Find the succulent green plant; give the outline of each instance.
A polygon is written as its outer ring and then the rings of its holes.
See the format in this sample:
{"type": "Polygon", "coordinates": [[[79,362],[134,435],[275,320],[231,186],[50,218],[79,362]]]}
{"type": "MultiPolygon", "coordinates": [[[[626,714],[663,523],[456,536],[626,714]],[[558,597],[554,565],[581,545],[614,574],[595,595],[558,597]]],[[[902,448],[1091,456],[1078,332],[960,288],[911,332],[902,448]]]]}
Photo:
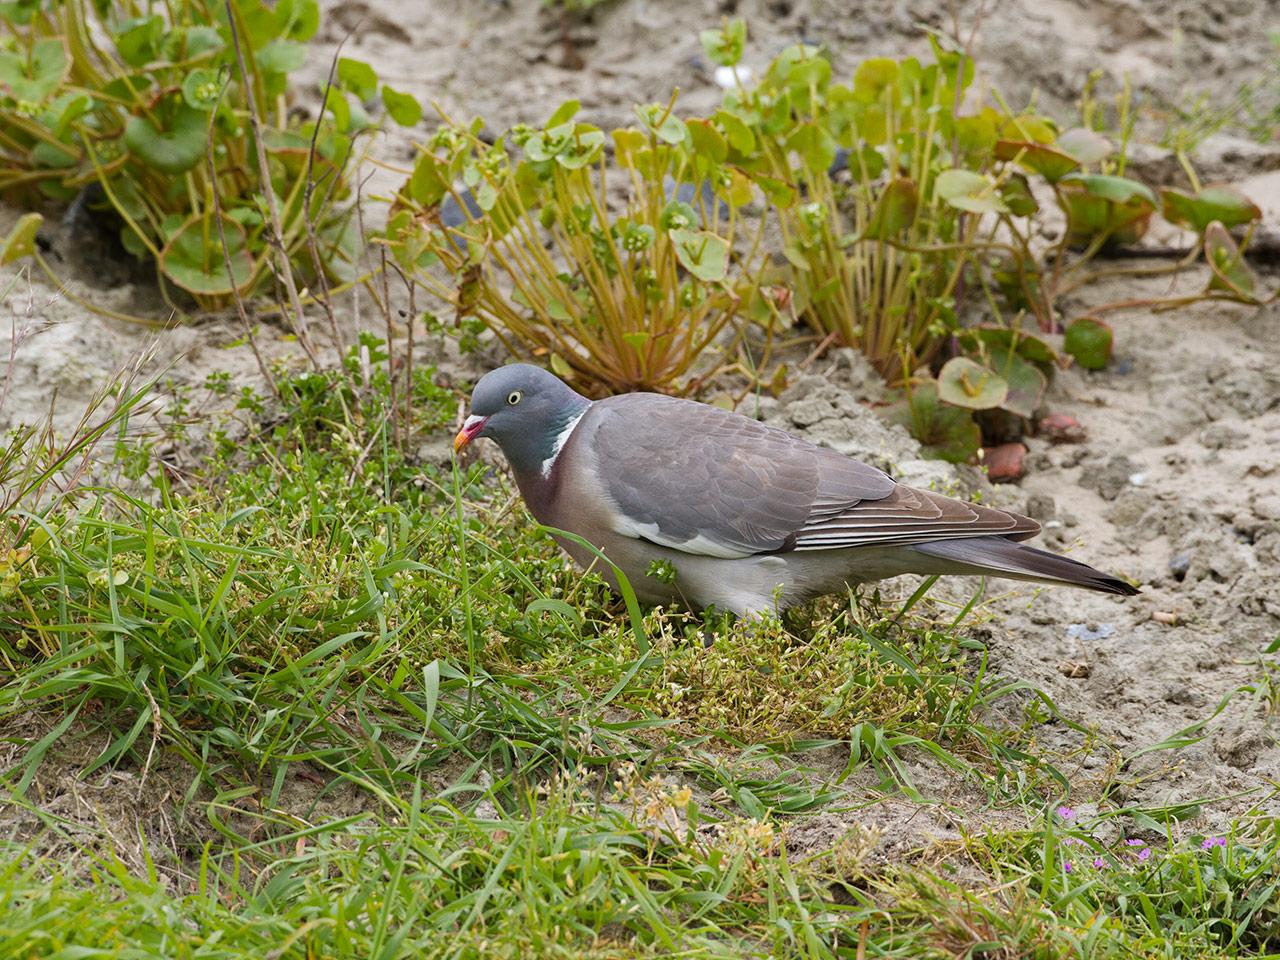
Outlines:
{"type": "MultiPolygon", "coordinates": [[[[857,66],[848,85],[834,82],[831,65],[818,48],[798,44],[781,52],[755,87],[730,89],[715,120],[731,132],[729,162],[758,182],[780,222],[786,266],[770,280],[790,291],[797,314],[824,339],[858,348],[909,396],[893,412],[939,457],[965,459],[979,443],[973,413],[998,410],[1028,420],[1041,403],[1054,363],[1074,361],[1091,370],[1105,365],[1111,354],[1111,328],[1095,315],[1066,324],[1058,311],[1063,294],[1124,268],[1090,272],[1089,264],[1102,250],[1138,243],[1156,213],[1197,232],[1214,276],[1208,288],[1177,304],[1205,296],[1259,302],[1265,299],[1225,228],[1247,226],[1259,217],[1258,207],[1228,184],[1201,187],[1187,164],[1192,190],[1156,190],[1126,174],[1126,153],[1134,122],[1127,92],[1117,100],[1119,146],[1094,126],[1104,117],[1086,89],[1079,125],[1063,131],[1048,117],[994,106],[973,95],[973,59],[933,36],[933,61],[870,59],[857,66]],[[1045,249],[1033,241],[1046,223],[1041,201],[1049,193],[1066,221],[1057,243],[1045,249]],[[1044,339],[1067,332],[1057,350],[1044,339]]],[[[743,55],[746,28],[736,21],[702,35],[703,47],[715,62],[733,67],[743,55]]],[[[1167,267],[1173,273],[1191,259],[1167,267]]]]}
{"type": "MultiPolygon", "coordinates": [[[[376,74],[368,65],[344,60],[320,121],[297,119],[287,103],[289,76],[302,65],[321,18],[317,0],[284,0],[269,6],[258,0],[178,0],[144,8],[129,0],[28,1],[0,7],[0,190],[11,196],[34,193],[67,204],[79,200],[112,212],[126,250],[155,262],[160,283],[184,290],[199,307],[220,307],[235,295],[251,295],[272,279],[270,237],[276,226],[291,268],[313,278],[317,269],[338,281],[352,279],[359,240],[351,212],[352,187],[345,173],[359,135],[373,126],[361,104],[379,92],[376,74]],[[261,123],[262,152],[258,152],[254,121],[261,123]],[[269,180],[275,198],[264,198],[263,181],[269,180]]],[[[389,115],[400,123],[415,124],[422,112],[411,96],[383,86],[380,93],[389,115]]]]}
{"type": "MultiPolygon", "coordinates": [[[[931,357],[955,322],[955,302],[969,246],[980,242],[978,219],[965,214],[1003,207],[997,187],[983,172],[995,158],[976,156],[965,129],[954,121],[954,104],[972,77],[972,62],[935,46],[936,62],[926,65],[911,57],[900,61],[873,59],[862,63],[847,86],[833,82],[831,64],[814,48],[801,45],[789,48],[776,59],[755,88],[729,91],[717,119],[736,132],[730,160],[759,178],[777,211],[788,265],[785,281],[793,288],[799,313],[822,333],[861,349],[885,375],[893,377],[931,357]],[[969,169],[952,169],[961,149],[971,161],[969,169]],[[843,165],[851,183],[833,181],[831,171],[843,165]]],[[[735,63],[743,45],[729,42],[730,26],[719,37],[704,38],[704,46],[725,51],[721,60],[735,63]]]]}
{"type": "Polygon", "coordinates": [[[516,127],[488,145],[477,127],[446,123],[430,141],[397,198],[385,238],[400,266],[450,304],[458,318],[477,316],[514,355],[543,361],[585,390],[593,393],[646,389],[680,393],[696,390],[724,360],[728,331],[742,328],[744,307],[761,283],[763,223],[744,229],[740,208],[757,194],[752,180],[728,164],[730,132],[713,119],[679,119],[671,104],[637,107],[638,126],[612,131],[613,165],[608,162],[605,131],[576,119],[577,101],[563,104],[542,128],[516,127]]]}

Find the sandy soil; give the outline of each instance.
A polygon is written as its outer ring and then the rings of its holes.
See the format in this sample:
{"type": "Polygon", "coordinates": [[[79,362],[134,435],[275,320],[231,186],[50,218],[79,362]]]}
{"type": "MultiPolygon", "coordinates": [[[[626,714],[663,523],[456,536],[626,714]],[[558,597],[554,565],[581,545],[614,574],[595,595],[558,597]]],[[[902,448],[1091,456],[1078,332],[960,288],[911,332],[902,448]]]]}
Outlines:
{"type": "MultiPolygon", "coordinates": [[[[1175,754],[1151,752],[1120,768],[1123,759],[1212,714],[1222,697],[1262,678],[1258,650],[1280,633],[1280,310],[1206,304],[1163,314],[1140,309],[1115,314],[1117,359],[1106,372],[1059,374],[1047,402],[1085,425],[1085,443],[1057,446],[1031,438],[1029,477],[991,491],[977,472],[922,460],[913,440],[863,413],[858,403],[880,396],[859,360],[837,353],[814,367],[821,377],[764,406],[764,416],[850,452],[888,462],[910,483],[974,490],[1047,522],[1046,544],[1143,582],[1145,592],[1132,600],[1000,585],[981,629],[1000,673],[1044,688],[1067,716],[1098,731],[1071,768],[1082,786],[1117,781],[1120,798],[1149,803],[1237,793],[1280,781],[1280,749],[1264,692],[1242,692],[1202,730],[1202,741],[1175,754]]],[[[383,78],[456,116],[483,115],[492,127],[545,118],[563,98],[578,97],[588,118],[605,126],[629,122],[630,103],[665,99],[676,84],[688,111],[709,110],[721,96],[698,46],[697,31],[727,14],[747,17],[753,35],[747,62],[759,70],[780,47],[801,38],[830,45],[839,74],[865,56],[926,51],[923,27],[951,28],[950,5],[941,1],[845,3],[796,0],[621,0],[568,27],[575,53],[567,54],[560,23],[532,0],[342,0],[325,3],[327,23],[307,69],[322,80],[330,53],[349,31],[350,54],[374,62],[383,78]]],[[[1263,66],[1280,13],[1265,0],[991,0],[974,47],[987,80],[1016,105],[1035,95],[1049,112],[1064,116],[1090,68],[1104,68],[1104,93],[1128,70],[1138,91],[1152,99],[1142,122],[1156,131],[1163,115],[1153,103],[1211,89],[1223,98],[1263,66]]],[[[4,305],[22,339],[0,428],[44,413],[56,389],[58,415],[70,418],[120,363],[152,344],[177,380],[197,381],[225,369],[239,382],[254,382],[257,368],[233,316],[159,331],[98,317],[75,302],[76,297],[125,313],[164,316],[143,272],[102,262],[92,235],[54,226],[50,234],[69,292],[60,295],[40,279],[16,287],[4,305]]],[[[1264,147],[1221,137],[1209,146],[1216,176],[1247,177],[1273,228],[1280,223],[1280,145],[1264,147]]],[[[911,839],[954,832],[953,813],[928,814],[899,799],[861,816],[911,839]]],[[[1167,282],[1091,287],[1088,302],[1167,294],[1167,282]]],[[[960,809],[983,804],[921,766],[922,784],[960,809]]],[[[408,164],[414,134],[396,130],[377,149],[386,160],[408,164]]],[[[1042,746],[1071,753],[1082,738],[1063,724],[1041,728],[1042,746]]],[[[297,358],[283,330],[266,326],[262,342],[271,357],[297,358]]],[[[60,813],[92,822],[97,816],[78,800],[60,813]]],[[[1148,168],[1178,172],[1159,151],[1148,150],[1148,168]]],[[[1215,808],[1214,817],[1248,807],[1254,800],[1245,796],[1215,808]]],[[[816,839],[839,827],[819,818],[804,828],[816,839]]],[[[978,4],[961,2],[959,21],[970,30],[978,4]]],[[[101,796],[136,796],[134,788],[108,789],[99,783],[101,796]]],[[[19,211],[0,208],[0,229],[7,230],[19,211]]],[[[945,589],[958,597],[973,586],[957,580],[945,589]]],[[[1204,281],[1193,273],[1179,282],[1185,290],[1204,281]]],[[[428,343],[421,360],[438,361],[428,343]]]]}

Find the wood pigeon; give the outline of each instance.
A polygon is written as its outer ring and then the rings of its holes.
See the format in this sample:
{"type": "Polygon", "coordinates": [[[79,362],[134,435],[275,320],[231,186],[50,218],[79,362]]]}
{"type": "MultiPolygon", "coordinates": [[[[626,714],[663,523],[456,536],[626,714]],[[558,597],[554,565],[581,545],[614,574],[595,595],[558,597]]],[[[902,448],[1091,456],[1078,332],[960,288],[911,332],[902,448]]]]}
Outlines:
{"type": "MultiPolygon", "coordinates": [[[[453,444],[456,452],[480,436],[496,441],[508,460],[526,504],[538,522],[577,534],[601,550],[626,576],[640,599],[656,604],[679,600],[696,609],[712,606],[746,617],[775,612],[851,585],[907,574],[979,574],[1073,586],[1125,596],[1139,592],[1128,583],[1077,561],[1020,544],[1041,529],[1033,519],[902,485],[880,470],[734,412],[692,401],[648,393],[630,393],[591,402],[543,368],[513,363],[485,374],[473,390],[471,411],[453,444]],[[675,577],[652,575],[654,560],[669,563],[675,577]]],[[[559,538],[562,547],[584,568],[598,559],[579,543],[559,538]]],[[[611,570],[603,574],[617,588],[611,570]]]]}

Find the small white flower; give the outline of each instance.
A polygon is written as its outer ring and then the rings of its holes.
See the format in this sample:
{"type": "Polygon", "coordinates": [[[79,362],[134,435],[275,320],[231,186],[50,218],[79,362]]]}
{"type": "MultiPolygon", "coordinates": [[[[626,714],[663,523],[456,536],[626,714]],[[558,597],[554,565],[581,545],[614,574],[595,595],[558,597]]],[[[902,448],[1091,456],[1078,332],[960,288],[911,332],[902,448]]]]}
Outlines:
{"type": "Polygon", "coordinates": [[[750,67],[740,65],[736,67],[724,66],[717,67],[714,73],[714,79],[716,84],[723,89],[731,89],[739,85],[746,86],[752,81],[753,73],[750,67]]]}

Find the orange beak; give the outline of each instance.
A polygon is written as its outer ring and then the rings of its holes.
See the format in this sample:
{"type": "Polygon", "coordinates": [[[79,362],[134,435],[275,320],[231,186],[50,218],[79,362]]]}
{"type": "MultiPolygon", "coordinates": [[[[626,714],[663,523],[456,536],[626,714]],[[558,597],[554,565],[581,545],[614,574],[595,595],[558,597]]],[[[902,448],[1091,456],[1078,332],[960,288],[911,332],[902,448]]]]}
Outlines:
{"type": "Polygon", "coordinates": [[[456,436],[453,443],[453,448],[456,454],[467,446],[480,432],[487,422],[488,418],[472,415],[465,420],[462,428],[456,436]]]}

